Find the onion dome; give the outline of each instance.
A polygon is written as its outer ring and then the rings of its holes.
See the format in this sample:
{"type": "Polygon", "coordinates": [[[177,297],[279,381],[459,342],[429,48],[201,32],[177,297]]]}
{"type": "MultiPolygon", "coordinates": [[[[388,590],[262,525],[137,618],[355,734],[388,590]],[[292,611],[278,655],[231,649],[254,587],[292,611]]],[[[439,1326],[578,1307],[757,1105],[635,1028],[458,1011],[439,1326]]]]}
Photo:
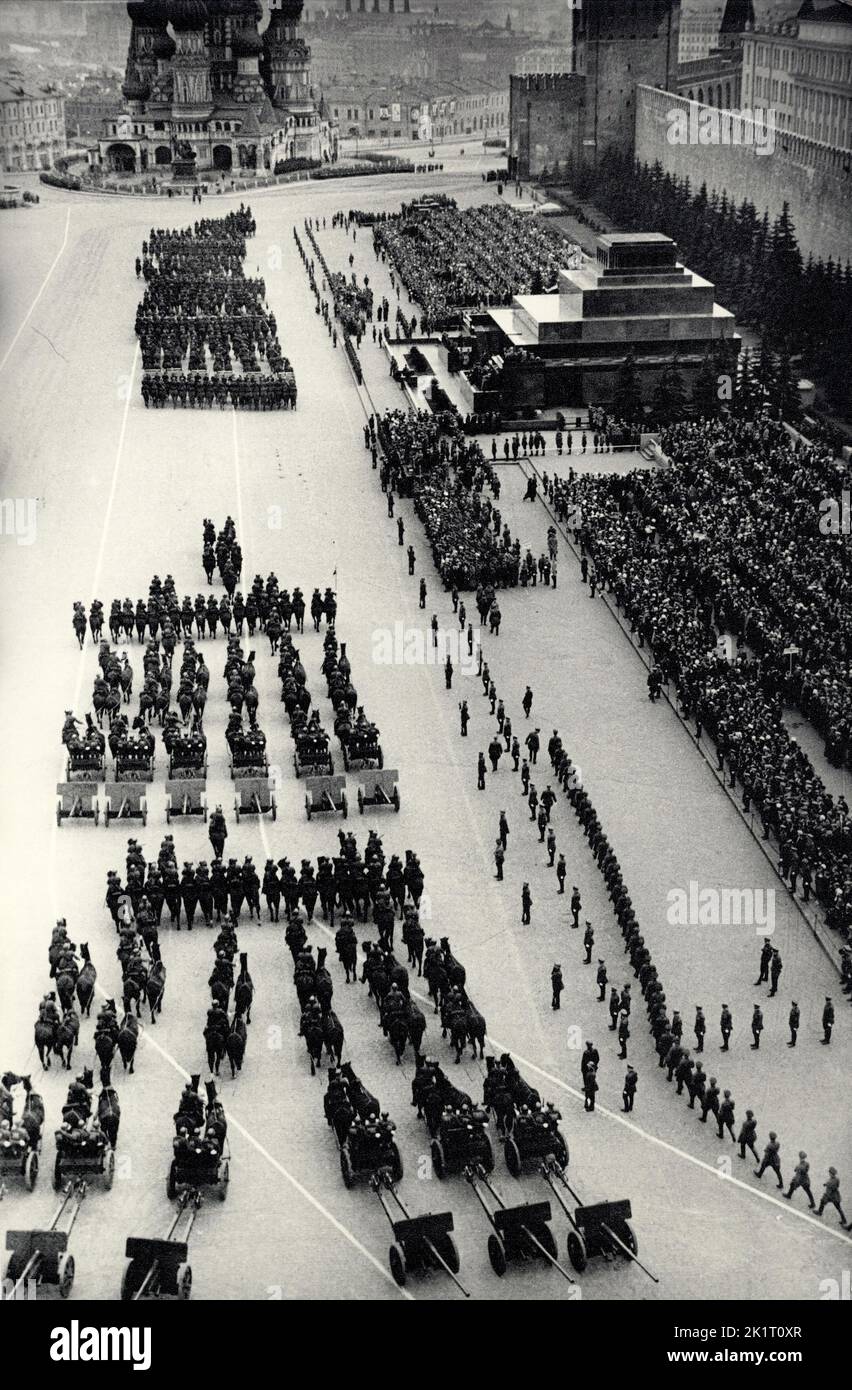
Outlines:
{"type": "Polygon", "coordinates": [[[211,15],[234,18],[241,17],[260,19],[262,15],[262,7],[259,0],[208,0],[208,5],[211,15]]]}
{"type": "Polygon", "coordinates": [[[199,30],[203,28],[209,16],[208,5],[205,0],[170,0],[167,6],[168,18],[176,31],[199,30]]]}
{"type": "Polygon", "coordinates": [[[168,16],[167,0],[129,0],[127,7],[128,14],[133,22],[150,27],[158,26],[166,23],[168,16]]]}
{"type": "Polygon", "coordinates": [[[247,29],[236,32],[233,37],[231,47],[235,56],[240,57],[260,55],[263,50],[263,42],[256,30],[247,29]]]}
{"type": "Polygon", "coordinates": [[[154,41],[152,47],[153,56],[158,59],[167,60],[171,59],[174,55],[176,48],[175,42],[169,33],[165,29],[157,35],[154,41]]]}

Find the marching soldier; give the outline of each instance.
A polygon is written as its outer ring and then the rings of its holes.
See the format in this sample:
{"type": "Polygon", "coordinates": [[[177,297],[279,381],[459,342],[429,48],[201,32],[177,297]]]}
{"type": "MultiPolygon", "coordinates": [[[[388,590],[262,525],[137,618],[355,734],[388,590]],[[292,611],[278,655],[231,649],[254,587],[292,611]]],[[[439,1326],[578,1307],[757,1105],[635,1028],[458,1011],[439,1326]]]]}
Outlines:
{"type": "Polygon", "coordinates": [[[720,1103],[719,1101],[720,1091],[715,1077],[711,1076],[707,1087],[702,1099],[702,1113],[700,1119],[702,1123],[706,1123],[708,1113],[712,1112],[718,1121],[720,1103]]]}
{"type": "Polygon", "coordinates": [[[726,1052],[730,1050],[729,1045],[730,1039],[733,1029],[732,1015],[727,1004],[723,1004],[720,1017],[720,1029],[723,1042],[721,1050],[726,1052]]]}
{"type": "Polygon", "coordinates": [[[760,1045],[760,1036],[764,1026],[764,1022],[762,1012],[759,1005],[755,1003],[751,1023],[751,1028],[753,1039],[752,1050],[758,1050],[760,1045]]]}
{"type": "Polygon", "coordinates": [[[620,1059],[626,1059],[627,1055],[627,1043],[630,1036],[629,1021],[629,1017],[626,1013],[622,1012],[619,1016],[617,1035],[620,1047],[619,1056],[620,1059]]]}
{"type": "Polygon", "coordinates": [[[757,1123],[753,1111],[749,1109],[746,1113],[746,1118],[741,1127],[738,1139],[740,1158],[745,1159],[745,1149],[749,1149],[753,1156],[755,1161],[759,1161],[759,1157],[755,1146],[756,1142],[757,1123]]]}
{"type": "Polygon", "coordinates": [[[695,1066],[695,1069],[690,1078],[688,1084],[690,1095],[689,1108],[694,1109],[696,1099],[698,1099],[703,1103],[704,1096],[706,1092],[707,1082],[707,1078],[702,1063],[698,1062],[695,1066]]]}
{"type": "Polygon", "coordinates": [[[840,1217],[841,1224],[846,1226],[846,1230],[852,1228],[852,1223],[847,1224],[841,1201],[839,1186],[839,1179],[837,1171],[833,1166],[828,1169],[829,1176],[824,1185],[824,1191],[816,1214],[821,1217],[826,1205],[830,1204],[837,1209],[840,1217]]]}
{"type": "Polygon", "coordinates": [[[485,756],[481,750],[478,755],[477,776],[477,786],[479,790],[485,790],[486,767],[485,756]]]}
{"type": "Polygon", "coordinates": [[[718,1138],[723,1139],[725,1128],[730,1134],[732,1142],[736,1142],[733,1125],[735,1104],[728,1089],[723,1092],[723,1098],[717,1115],[718,1125],[718,1138]]]}
{"type": "Polygon", "coordinates": [[[773,997],[777,994],[779,981],[783,966],[780,952],[777,948],[773,950],[770,966],[770,974],[771,988],[769,993],[769,997],[773,997]]]}
{"type": "Polygon", "coordinates": [[[460,732],[462,737],[467,737],[468,733],[468,727],[470,719],[470,715],[468,705],[466,699],[459,703],[460,721],[460,732]]]}
{"type": "Polygon", "coordinates": [[[546,846],[548,854],[548,866],[553,868],[554,864],[556,851],[556,837],[554,829],[550,827],[547,833],[546,842],[546,846]]]}
{"type": "Polygon", "coordinates": [[[558,891],[559,894],[564,894],[565,890],[565,883],[567,875],[567,868],[564,853],[560,853],[556,865],[556,873],[559,886],[558,891]]]}
{"type": "Polygon", "coordinates": [[[511,750],[511,754],[513,762],[513,771],[518,771],[520,759],[520,744],[518,739],[515,735],[512,739],[511,750]]]}
{"type": "Polygon", "coordinates": [[[704,1039],[706,1032],[706,1021],[702,1006],[696,1006],[696,1014],[694,1024],[694,1032],[696,1040],[696,1049],[700,1054],[704,1049],[704,1039]]]}
{"type": "Polygon", "coordinates": [[[783,1180],[781,1175],[780,1156],[780,1145],[775,1132],[771,1131],[769,1135],[769,1140],[764,1150],[763,1158],[758,1169],[754,1170],[754,1175],[760,1179],[768,1166],[776,1173],[778,1190],[783,1189],[783,1180]]]}
{"type": "Polygon", "coordinates": [[[506,850],[509,831],[509,827],[505,810],[501,810],[499,820],[499,840],[504,850],[506,850]]]}
{"type": "Polygon", "coordinates": [[[790,1031],[790,1038],[787,1045],[792,1048],[796,1046],[797,1036],[800,1025],[800,1012],[799,1007],[796,1001],[792,1001],[788,1020],[788,1024],[790,1031]]]}
{"type": "Polygon", "coordinates": [[[623,1085],[623,1107],[625,1112],[633,1111],[635,1094],[637,1089],[638,1075],[634,1068],[630,1065],[628,1065],[623,1085]]]}
{"type": "Polygon", "coordinates": [[[611,1031],[616,1031],[618,1018],[620,1011],[620,998],[618,989],[613,984],[611,991],[608,1008],[611,1021],[609,1026],[611,1031]]]}
{"type": "Polygon", "coordinates": [[[823,1037],[821,1040],[822,1045],[829,1045],[831,1039],[832,1029],[835,1019],[834,1007],[830,996],[825,996],[825,1002],[822,1017],[823,1037]]]}
{"type": "Polygon", "coordinates": [[[787,1191],[784,1195],[787,1200],[791,1200],[794,1193],[799,1187],[806,1193],[811,1211],[815,1209],[815,1204],[812,1192],[809,1174],[810,1165],[807,1159],[807,1154],[803,1151],[799,1151],[798,1162],[796,1166],[787,1191]]]}
{"type": "Polygon", "coordinates": [[[691,1091],[691,1079],[694,1067],[689,1051],[684,1049],[681,1057],[676,1068],[675,1075],[677,1082],[676,1094],[680,1095],[683,1094],[684,1086],[686,1086],[687,1091],[691,1091]]]}

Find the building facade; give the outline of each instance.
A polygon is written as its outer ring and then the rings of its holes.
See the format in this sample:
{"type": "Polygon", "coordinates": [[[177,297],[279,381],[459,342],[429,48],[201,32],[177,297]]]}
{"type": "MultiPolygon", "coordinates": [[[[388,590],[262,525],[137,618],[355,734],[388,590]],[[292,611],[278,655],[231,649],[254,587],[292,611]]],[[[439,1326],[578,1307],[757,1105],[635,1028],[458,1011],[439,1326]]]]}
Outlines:
{"type": "Polygon", "coordinates": [[[340,137],[364,139],[371,142],[428,142],[470,136],[473,140],[505,139],[508,135],[510,95],[506,88],[493,88],[475,92],[449,90],[439,95],[433,95],[424,84],[397,86],[389,85],[331,87],[325,96],[330,116],[337,122],[340,137]]]}
{"type": "Polygon", "coordinates": [[[0,77],[0,166],[5,173],[49,169],[66,153],[65,104],[63,95],[53,87],[35,85],[13,72],[0,77]]]}
{"type": "Polygon", "coordinates": [[[796,18],[783,24],[747,33],[743,45],[742,105],[774,108],[778,127],[837,148],[852,150],[852,4],[836,2],[818,6],[807,0],[796,18]]]}
{"type": "Polygon", "coordinates": [[[262,34],[258,27],[264,15],[260,0],[133,0],[127,5],[131,31],[123,90],[126,106],[120,117],[107,120],[95,158],[99,165],[118,172],[142,172],[179,163],[180,170],[273,171],[277,165],[295,160],[330,161],[337,156],[336,128],[311,87],[311,51],[298,32],[304,0],[271,0],[269,22],[262,34]]]}
{"type": "Polygon", "coordinates": [[[544,73],[513,82],[510,115],[510,174],[530,178],[573,153],[594,164],[611,148],[632,153],[635,134],[635,96],[637,85],[643,83],[670,90],[677,80],[680,0],[588,0],[573,9],[572,62],[560,73],[544,73]]]}

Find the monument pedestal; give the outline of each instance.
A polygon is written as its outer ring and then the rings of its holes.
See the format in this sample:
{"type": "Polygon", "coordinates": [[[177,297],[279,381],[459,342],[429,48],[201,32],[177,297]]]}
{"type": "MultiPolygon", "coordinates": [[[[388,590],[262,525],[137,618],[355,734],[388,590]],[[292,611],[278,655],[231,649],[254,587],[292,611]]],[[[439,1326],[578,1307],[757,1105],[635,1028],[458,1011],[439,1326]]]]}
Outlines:
{"type": "Polygon", "coordinates": [[[195,159],[190,160],[177,158],[173,161],[172,168],[172,182],[184,182],[197,183],[198,177],[195,159]]]}

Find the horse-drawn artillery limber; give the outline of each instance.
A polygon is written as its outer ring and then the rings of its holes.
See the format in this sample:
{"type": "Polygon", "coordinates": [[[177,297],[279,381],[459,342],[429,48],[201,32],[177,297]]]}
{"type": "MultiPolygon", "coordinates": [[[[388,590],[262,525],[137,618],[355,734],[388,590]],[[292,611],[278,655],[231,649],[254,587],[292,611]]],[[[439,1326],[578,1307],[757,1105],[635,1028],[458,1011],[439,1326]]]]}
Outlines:
{"type": "Polygon", "coordinates": [[[378,1197],[392,1228],[394,1241],[389,1250],[389,1265],[394,1280],[400,1287],[404,1286],[409,1274],[421,1275],[434,1270],[444,1270],[466,1298],[468,1293],[457,1277],[460,1267],[459,1252],[452,1234],[454,1224],[452,1212],[433,1213],[411,1216],[399,1196],[392,1177],[387,1169],[381,1169],[371,1177],[370,1186],[378,1197]]]}
{"type": "Polygon", "coordinates": [[[309,822],[314,815],[341,813],[345,820],[348,816],[348,803],[346,793],[346,777],[340,774],[317,777],[312,776],[305,779],[306,794],[305,799],[306,816],[309,822]]]}
{"type": "Polygon", "coordinates": [[[432,1166],[437,1177],[441,1179],[453,1173],[461,1173],[472,1164],[479,1165],[486,1174],[494,1170],[494,1154],[487,1128],[487,1113],[479,1108],[464,1106],[458,1109],[447,1106],[442,1112],[436,1133],[432,1140],[431,1147],[432,1166]]]}
{"type": "Polygon", "coordinates": [[[60,828],[64,819],[92,820],[95,826],[99,823],[100,809],[97,793],[99,785],[95,782],[72,781],[74,782],[57,783],[57,803],[56,814],[57,824],[60,828]]]}
{"type": "Polygon", "coordinates": [[[61,1190],[68,1175],[75,1179],[85,1176],[98,1175],[102,1177],[105,1190],[111,1190],[114,1181],[116,1160],[114,1151],[105,1132],[93,1124],[65,1127],[56,1132],[56,1155],[54,1164],[53,1185],[56,1191],[61,1190]]]}
{"type": "Polygon", "coordinates": [[[8,1072],[2,1079],[4,1100],[0,1110],[0,1192],[4,1188],[6,1177],[21,1176],[27,1191],[33,1191],[38,1177],[42,1127],[44,1119],[44,1107],[42,1099],[31,1087],[29,1077],[19,1078],[8,1072]],[[19,1121],[15,1122],[13,1097],[9,1088],[19,1081],[23,1082],[26,1092],[26,1101],[19,1121]]]}
{"type": "Polygon", "coordinates": [[[378,1100],[369,1093],[349,1062],[330,1072],[327,1089],[324,1098],[324,1110],[327,1122],[332,1127],[339,1147],[341,1172],[345,1186],[349,1189],[358,1179],[370,1178],[381,1169],[388,1169],[393,1182],[400,1182],[403,1176],[403,1162],[398,1146],[393,1137],[395,1126],[385,1111],[381,1112],[378,1100]]]}
{"type": "Polygon", "coordinates": [[[638,1241],[631,1222],[632,1210],[629,1199],[610,1201],[584,1206],[576,1192],[569,1183],[562,1169],[552,1157],[540,1162],[539,1171],[571,1224],[567,1239],[567,1253],[573,1267],[579,1274],[585,1270],[590,1258],[600,1256],[609,1261],[620,1255],[634,1263],[657,1284],[660,1280],[638,1260],[638,1241]],[[563,1194],[566,1190],[577,1204],[573,1212],[563,1194]]]}
{"type": "Polygon", "coordinates": [[[172,1297],[182,1301],[190,1299],[192,1286],[192,1269],[188,1261],[188,1242],[202,1199],[199,1192],[187,1187],[178,1197],[178,1210],[165,1236],[161,1238],[128,1237],[125,1250],[127,1262],[121,1279],[121,1301],[140,1301],[144,1298],[172,1297]]]}
{"type": "Polygon", "coordinates": [[[575,1282],[559,1262],[557,1244],[549,1223],[552,1218],[550,1202],[544,1201],[507,1207],[480,1165],[471,1165],[465,1171],[465,1176],[484,1211],[492,1229],[487,1246],[489,1260],[496,1275],[503,1276],[509,1263],[519,1263],[542,1258],[551,1266],[557,1269],[570,1284],[575,1282]],[[482,1187],[490,1194],[493,1204],[483,1195],[482,1187]]]}
{"type": "Polygon", "coordinates": [[[235,819],[238,824],[241,816],[270,814],[273,821],[277,820],[277,805],[271,777],[248,777],[240,776],[235,782],[235,819]]]}
{"type": "Polygon", "coordinates": [[[101,782],[105,776],[105,756],[100,739],[96,736],[77,739],[67,744],[66,776],[67,782],[101,782]]]}
{"type": "Polygon", "coordinates": [[[551,1158],[561,1171],[568,1166],[569,1156],[567,1144],[559,1128],[560,1112],[549,1102],[543,1109],[540,1105],[532,1109],[524,1106],[514,1119],[511,1132],[504,1140],[504,1155],[507,1167],[512,1177],[519,1178],[525,1165],[551,1158]]]}
{"type": "Polygon", "coordinates": [[[191,733],[181,732],[173,734],[168,744],[169,760],[169,778],[176,780],[206,780],[208,768],[205,736],[197,730],[191,733]]]}
{"type": "Polygon", "coordinates": [[[201,816],[206,824],[208,816],[208,808],[206,796],[206,783],[203,779],[187,779],[166,780],[166,819],[169,823],[173,817],[188,816],[201,816]]]}
{"type": "Polygon", "coordinates": [[[400,808],[400,796],[398,784],[398,771],[394,769],[373,769],[360,771],[357,776],[357,796],[359,812],[363,815],[365,808],[375,809],[392,807],[398,813],[400,808]]]}
{"type": "Polygon", "coordinates": [[[18,1290],[26,1292],[29,1281],[34,1281],[37,1287],[47,1286],[56,1289],[62,1298],[68,1298],[74,1285],[75,1263],[73,1255],[68,1251],[68,1241],[87,1191],[87,1184],[81,1180],[66,1186],[59,1206],[48,1229],[8,1230],[6,1234],[6,1248],[10,1252],[5,1271],[6,1291],[3,1298],[13,1299],[19,1296],[18,1290]]]}
{"type": "Polygon", "coordinates": [[[108,829],[111,820],[122,819],[141,819],[143,826],[147,825],[147,799],[144,793],[144,782],[116,782],[106,782],[104,814],[105,825],[108,829]]]}
{"type": "Polygon", "coordinates": [[[239,724],[232,727],[225,733],[230,750],[229,769],[232,780],[244,777],[259,777],[268,774],[268,763],[265,734],[257,726],[244,729],[240,720],[239,724]]]}
{"type": "Polygon", "coordinates": [[[206,1106],[197,1092],[198,1076],[191,1078],[194,1084],[185,1088],[174,1118],[176,1134],[173,1144],[173,1156],[168,1171],[166,1188],[168,1197],[173,1200],[185,1190],[197,1191],[206,1187],[215,1188],[221,1202],[226,1200],[230,1176],[230,1152],[227,1137],[227,1123],[223,1107],[216,1097],[215,1082],[206,1083],[208,1100],[206,1106]]]}
{"type": "Polygon", "coordinates": [[[125,738],[116,750],[114,757],[114,781],[123,783],[144,782],[153,781],[155,761],[152,735],[148,734],[135,738],[125,738]]]}
{"type": "Polygon", "coordinates": [[[341,1172],[345,1186],[350,1189],[358,1179],[369,1178],[380,1169],[388,1168],[395,1182],[401,1181],[403,1174],[403,1162],[398,1146],[392,1137],[396,1127],[386,1114],[364,1118],[354,1117],[340,1149],[340,1160],[341,1172]]]}
{"type": "Polygon", "coordinates": [[[376,725],[368,721],[361,714],[354,725],[346,724],[338,729],[338,736],[341,743],[344,767],[347,772],[359,769],[376,767],[380,769],[384,766],[383,752],[379,739],[379,731],[376,725]]]}
{"type": "Polygon", "coordinates": [[[317,776],[325,774],[333,775],[334,771],[333,757],[330,751],[328,733],[319,726],[310,724],[295,734],[294,768],[297,779],[306,773],[317,776]]]}

